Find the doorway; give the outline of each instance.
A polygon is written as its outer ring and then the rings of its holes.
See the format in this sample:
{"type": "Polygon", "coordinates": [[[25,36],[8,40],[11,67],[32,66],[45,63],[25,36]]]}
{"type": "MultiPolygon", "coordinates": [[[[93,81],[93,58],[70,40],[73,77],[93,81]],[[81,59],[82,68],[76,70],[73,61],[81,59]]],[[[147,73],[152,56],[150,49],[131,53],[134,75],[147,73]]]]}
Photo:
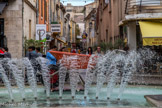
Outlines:
{"type": "Polygon", "coordinates": [[[0,47],[4,47],[4,19],[2,18],[0,18],[0,47]]]}

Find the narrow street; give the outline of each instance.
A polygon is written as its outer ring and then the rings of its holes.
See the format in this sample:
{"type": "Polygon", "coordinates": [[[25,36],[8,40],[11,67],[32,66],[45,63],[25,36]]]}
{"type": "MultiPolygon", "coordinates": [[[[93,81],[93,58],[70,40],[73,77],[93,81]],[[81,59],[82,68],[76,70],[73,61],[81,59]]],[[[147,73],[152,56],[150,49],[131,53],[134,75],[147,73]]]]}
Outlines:
{"type": "Polygon", "coordinates": [[[91,108],[147,108],[162,107],[162,22],[162,0],[0,0],[0,108],[63,108],[82,108],[80,107],[91,108]]]}

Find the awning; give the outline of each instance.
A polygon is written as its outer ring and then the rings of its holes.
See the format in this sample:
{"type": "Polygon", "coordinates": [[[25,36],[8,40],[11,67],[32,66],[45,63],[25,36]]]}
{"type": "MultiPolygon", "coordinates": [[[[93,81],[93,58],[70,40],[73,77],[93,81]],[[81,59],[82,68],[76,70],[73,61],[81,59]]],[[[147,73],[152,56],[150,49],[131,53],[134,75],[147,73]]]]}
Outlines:
{"type": "Polygon", "coordinates": [[[67,43],[60,39],[61,38],[54,37],[54,38],[63,43],[66,45],[67,43]]]}
{"type": "Polygon", "coordinates": [[[144,21],[140,21],[139,24],[140,24],[140,28],[142,33],[143,43],[144,46],[153,46],[153,45],[157,46],[162,45],[162,22],[152,22],[144,21]]]}
{"type": "Polygon", "coordinates": [[[2,2],[1,4],[0,2],[0,14],[1,16],[2,12],[7,4],[6,2],[2,2]]]}

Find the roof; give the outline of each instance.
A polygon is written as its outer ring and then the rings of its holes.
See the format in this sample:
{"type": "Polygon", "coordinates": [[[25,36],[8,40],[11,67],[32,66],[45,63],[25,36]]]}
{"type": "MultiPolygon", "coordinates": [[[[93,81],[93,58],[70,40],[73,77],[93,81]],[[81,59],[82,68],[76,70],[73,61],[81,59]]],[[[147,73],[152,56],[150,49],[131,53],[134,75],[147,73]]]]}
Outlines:
{"type": "Polygon", "coordinates": [[[0,5],[0,14],[2,14],[2,12],[7,4],[7,2],[1,2],[0,5]]]}
{"type": "Polygon", "coordinates": [[[92,17],[90,16],[94,13],[96,13],[96,9],[95,8],[93,9],[92,10],[84,20],[86,20],[90,18],[92,17]]]}
{"type": "Polygon", "coordinates": [[[88,6],[93,4],[97,2],[93,2],[91,3],[90,3],[84,6],[88,6]]]}

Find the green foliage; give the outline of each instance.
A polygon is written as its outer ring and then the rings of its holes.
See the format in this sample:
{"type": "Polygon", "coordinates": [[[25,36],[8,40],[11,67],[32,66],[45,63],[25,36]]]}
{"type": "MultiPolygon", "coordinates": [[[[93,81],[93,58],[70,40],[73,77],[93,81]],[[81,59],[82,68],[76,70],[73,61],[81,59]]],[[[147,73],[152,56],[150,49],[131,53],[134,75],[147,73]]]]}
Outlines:
{"type": "Polygon", "coordinates": [[[114,46],[115,49],[121,49],[119,48],[124,47],[124,40],[120,39],[119,39],[115,41],[114,46]]]}
{"type": "Polygon", "coordinates": [[[108,48],[107,47],[107,43],[103,42],[101,42],[99,46],[100,46],[102,51],[106,52],[108,48]]]}
{"type": "Polygon", "coordinates": [[[98,46],[100,46],[102,51],[105,52],[108,50],[119,49],[123,47],[124,47],[124,40],[120,39],[116,40],[113,46],[112,42],[107,42],[109,43],[103,42],[102,42],[98,45],[96,45],[93,47],[96,51],[97,47],[98,46]]]}
{"type": "Polygon", "coordinates": [[[27,40],[25,37],[25,49],[27,52],[28,48],[28,47],[32,46],[39,47],[41,48],[41,52],[42,52],[42,48],[44,45],[43,41],[44,42],[46,42],[46,40],[35,40],[31,39],[27,40]]]}

